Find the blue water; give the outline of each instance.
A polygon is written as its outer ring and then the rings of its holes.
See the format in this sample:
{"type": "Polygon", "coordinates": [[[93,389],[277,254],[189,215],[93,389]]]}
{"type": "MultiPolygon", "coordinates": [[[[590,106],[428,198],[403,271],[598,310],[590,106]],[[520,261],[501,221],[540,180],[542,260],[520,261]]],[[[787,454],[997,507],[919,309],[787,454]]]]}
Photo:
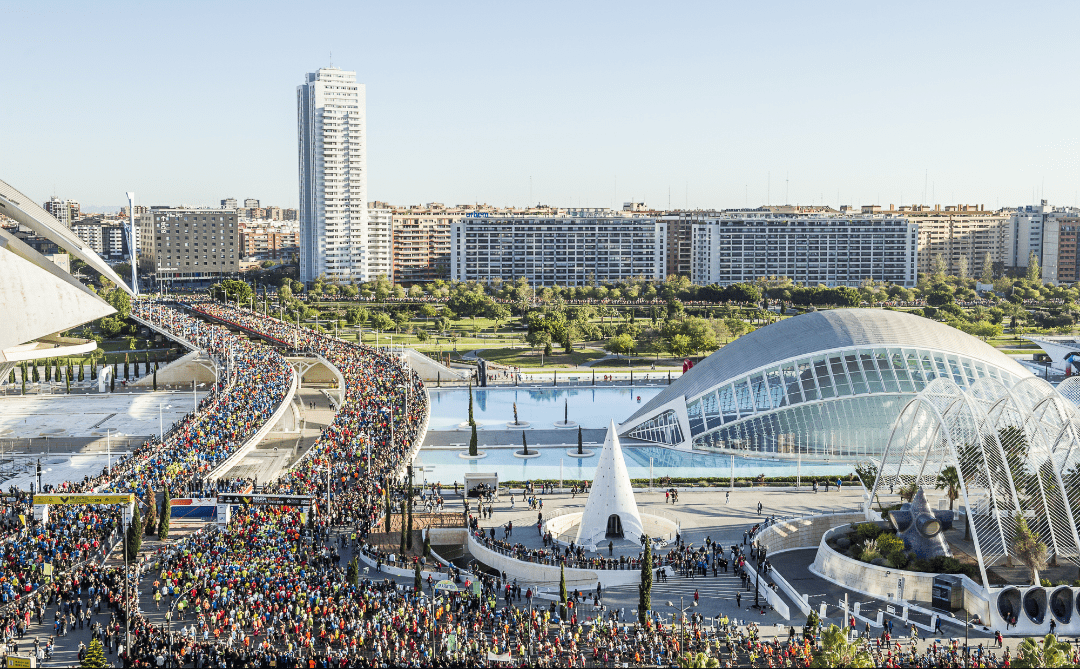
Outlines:
{"type": "MultiPolygon", "coordinates": [[[[513,404],[517,404],[519,421],[530,423],[531,429],[553,429],[554,422],[563,420],[565,406],[570,421],[578,422],[583,428],[605,429],[611,419],[618,423],[626,419],[661,391],[666,386],[626,387],[586,387],[506,388],[473,389],[474,404],[473,413],[479,429],[506,429],[506,423],[514,420],[513,404]]],[[[453,430],[468,419],[468,389],[447,389],[430,388],[431,414],[428,431],[453,430]]]]}
{"type": "MultiPolygon", "coordinates": [[[[460,449],[423,449],[419,455],[419,463],[425,466],[426,481],[440,481],[445,484],[463,481],[464,474],[497,472],[501,480],[558,479],[562,478],[592,480],[601,445],[591,445],[598,455],[588,458],[578,458],[567,455],[566,448],[540,448],[541,457],[526,459],[513,457],[513,448],[487,449],[487,457],[475,460],[459,458],[460,449]]],[[[651,446],[624,446],[623,451],[630,477],[646,479],[650,476],[650,458],[653,459],[653,477],[728,477],[731,472],[731,456],[686,452],[651,446]]],[[[795,475],[799,466],[794,462],[741,458],[735,458],[735,477],[795,475]]],[[[801,468],[802,476],[846,475],[853,471],[853,465],[849,463],[804,462],[801,468]]]]}

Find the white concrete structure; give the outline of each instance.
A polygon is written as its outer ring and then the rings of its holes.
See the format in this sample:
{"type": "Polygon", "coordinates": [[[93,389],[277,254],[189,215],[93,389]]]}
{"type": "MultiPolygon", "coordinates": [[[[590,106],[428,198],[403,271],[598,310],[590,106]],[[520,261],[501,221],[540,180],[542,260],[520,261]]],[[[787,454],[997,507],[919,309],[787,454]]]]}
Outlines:
{"type": "Polygon", "coordinates": [[[564,216],[467,214],[451,223],[450,250],[450,279],[462,281],[487,281],[497,278],[511,282],[524,275],[534,287],[595,285],[637,278],[662,281],[666,275],[666,225],[654,218],[607,210],[571,210],[564,216]]]}
{"type": "Polygon", "coordinates": [[[597,546],[607,538],[617,536],[634,541],[638,540],[645,531],[639,513],[614,422],[610,422],[603,450],[599,457],[596,471],[579,527],[577,543],[584,546],[597,546]]]}
{"type": "MultiPolygon", "coordinates": [[[[0,311],[6,316],[4,326],[0,328],[0,376],[6,381],[10,370],[16,363],[48,356],[52,357],[85,352],[97,348],[91,341],[54,338],[48,345],[36,341],[115,312],[113,308],[70,274],[5,230],[0,230],[0,311]]],[[[0,181],[0,212],[79,258],[126,290],[125,284],[85,243],[34,202],[4,182],[0,181]]]]}
{"type": "Polygon", "coordinates": [[[340,280],[366,280],[367,247],[367,196],[365,86],[357,83],[355,73],[330,67],[308,74],[306,81],[297,88],[299,146],[300,214],[300,280],[309,282],[320,276],[340,280]]]}
{"type": "Polygon", "coordinates": [[[918,254],[918,225],[899,215],[866,214],[790,213],[765,210],[750,210],[719,213],[704,213],[693,222],[691,280],[697,285],[748,283],[770,276],[786,277],[805,285],[847,286],[858,287],[866,278],[913,287],[917,280],[918,254]]]}

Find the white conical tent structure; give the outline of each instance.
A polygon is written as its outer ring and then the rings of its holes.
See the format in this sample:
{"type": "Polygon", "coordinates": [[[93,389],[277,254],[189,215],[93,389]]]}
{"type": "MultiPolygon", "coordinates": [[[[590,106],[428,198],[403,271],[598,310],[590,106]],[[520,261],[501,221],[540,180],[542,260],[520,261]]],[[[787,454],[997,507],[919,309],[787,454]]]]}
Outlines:
{"type": "Polygon", "coordinates": [[[614,422],[609,425],[603,450],[599,457],[594,478],[581,520],[577,543],[584,546],[595,546],[609,539],[609,529],[621,529],[623,538],[637,542],[644,532],[614,422]]]}

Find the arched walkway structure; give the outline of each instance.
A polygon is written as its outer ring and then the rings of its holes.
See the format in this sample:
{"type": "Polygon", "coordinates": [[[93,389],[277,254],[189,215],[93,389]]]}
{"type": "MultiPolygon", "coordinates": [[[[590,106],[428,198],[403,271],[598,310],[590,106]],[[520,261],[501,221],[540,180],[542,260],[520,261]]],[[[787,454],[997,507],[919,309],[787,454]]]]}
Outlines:
{"type": "Polygon", "coordinates": [[[984,588],[990,589],[986,569],[1008,558],[1019,560],[1013,548],[1017,515],[1022,515],[1048,548],[1051,561],[1064,560],[1080,566],[1080,538],[1076,522],[1080,517],[1080,411],[1052,386],[1037,377],[1028,377],[1009,387],[993,377],[980,379],[964,389],[948,378],[937,378],[904,407],[892,428],[871,499],[881,490],[916,483],[931,490],[939,486],[939,476],[950,467],[956,467],[960,482],[959,501],[965,508],[984,588]]]}

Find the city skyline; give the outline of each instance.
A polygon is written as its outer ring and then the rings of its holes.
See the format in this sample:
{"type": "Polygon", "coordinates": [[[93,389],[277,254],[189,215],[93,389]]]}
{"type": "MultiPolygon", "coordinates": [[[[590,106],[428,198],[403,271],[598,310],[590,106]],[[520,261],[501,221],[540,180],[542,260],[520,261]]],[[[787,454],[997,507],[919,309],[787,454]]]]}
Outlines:
{"type": "Polygon", "coordinates": [[[14,173],[38,203],[52,196],[84,202],[84,210],[122,206],[124,190],[134,190],[142,203],[212,205],[224,197],[253,197],[285,207],[297,207],[295,83],[303,74],[331,64],[352,71],[369,90],[370,201],[617,207],[631,199],[666,208],[726,208],[772,204],[887,204],[983,203],[989,208],[1037,203],[1075,205],[1080,174],[1070,109],[1077,94],[1069,85],[1074,68],[1065,31],[1079,12],[1069,4],[1043,5],[1041,13],[1010,6],[906,4],[902,7],[830,6],[829,11],[790,3],[767,8],[687,3],[674,9],[640,5],[551,6],[545,13],[526,7],[482,7],[322,5],[342,20],[305,27],[281,11],[251,12],[252,5],[225,5],[209,25],[178,7],[155,7],[129,13],[121,3],[93,9],[59,2],[61,8],[17,7],[8,51],[12,71],[33,72],[18,87],[25,103],[6,110],[0,169],[14,173]],[[152,33],[162,48],[86,48],[88,38],[152,33]],[[408,25],[406,32],[356,29],[357,22],[369,26],[408,25]],[[62,105],[48,81],[68,78],[62,105]],[[53,40],[37,41],[46,24],[53,40]]]}

